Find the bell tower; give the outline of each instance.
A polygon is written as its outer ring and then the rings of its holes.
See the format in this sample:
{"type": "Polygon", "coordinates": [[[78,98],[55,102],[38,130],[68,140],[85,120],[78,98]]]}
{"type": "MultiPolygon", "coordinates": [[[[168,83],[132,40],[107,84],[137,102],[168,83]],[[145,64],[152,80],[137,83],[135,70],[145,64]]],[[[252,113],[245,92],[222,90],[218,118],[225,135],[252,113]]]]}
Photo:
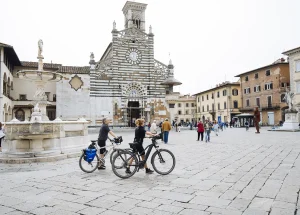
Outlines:
{"type": "Polygon", "coordinates": [[[124,21],[125,21],[124,25],[125,29],[135,27],[143,31],[145,31],[145,12],[147,5],[147,4],[129,1],[127,1],[124,6],[122,10],[124,15],[124,21]]]}

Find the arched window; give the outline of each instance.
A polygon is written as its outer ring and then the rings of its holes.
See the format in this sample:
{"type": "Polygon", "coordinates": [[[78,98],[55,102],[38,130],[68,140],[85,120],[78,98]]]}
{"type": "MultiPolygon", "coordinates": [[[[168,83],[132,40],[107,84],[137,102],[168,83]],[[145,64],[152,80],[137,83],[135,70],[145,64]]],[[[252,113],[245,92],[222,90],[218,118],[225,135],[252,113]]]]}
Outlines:
{"type": "Polygon", "coordinates": [[[4,73],[3,82],[3,95],[7,95],[7,78],[6,73],[4,73]]]}
{"type": "Polygon", "coordinates": [[[140,29],[141,25],[141,23],[140,19],[133,19],[133,23],[136,27],[140,29]]]}
{"type": "Polygon", "coordinates": [[[238,108],[238,101],[234,101],[233,104],[234,108],[238,108]]]}
{"type": "Polygon", "coordinates": [[[10,81],[11,83],[10,78],[11,77],[8,77],[7,86],[7,94],[8,98],[10,96],[10,92],[11,86],[10,88],[11,84],[10,81]]]}

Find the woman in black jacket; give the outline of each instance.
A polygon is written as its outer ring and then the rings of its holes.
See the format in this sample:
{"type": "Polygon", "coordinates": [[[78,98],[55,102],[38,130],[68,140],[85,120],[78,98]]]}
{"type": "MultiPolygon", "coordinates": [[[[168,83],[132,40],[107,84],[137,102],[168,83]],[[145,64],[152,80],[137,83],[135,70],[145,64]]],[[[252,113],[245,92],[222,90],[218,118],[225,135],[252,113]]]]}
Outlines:
{"type": "MultiPolygon", "coordinates": [[[[143,145],[143,139],[144,139],[146,134],[150,136],[154,136],[152,133],[145,130],[144,121],[143,119],[137,119],[135,122],[136,125],[134,142],[135,142],[139,143],[136,145],[136,147],[143,161],[145,158],[145,151],[143,145]]],[[[146,163],[145,163],[144,167],[147,174],[152,174],[153,172],[153,170],[149,169],[146,163]]],[[[126,173],[130,174],[131,172],[129,168],[127,168],[126,171],[126,173]]],[[[132,159],[129,163],[131,164],[133,160],[132,159]]]]}

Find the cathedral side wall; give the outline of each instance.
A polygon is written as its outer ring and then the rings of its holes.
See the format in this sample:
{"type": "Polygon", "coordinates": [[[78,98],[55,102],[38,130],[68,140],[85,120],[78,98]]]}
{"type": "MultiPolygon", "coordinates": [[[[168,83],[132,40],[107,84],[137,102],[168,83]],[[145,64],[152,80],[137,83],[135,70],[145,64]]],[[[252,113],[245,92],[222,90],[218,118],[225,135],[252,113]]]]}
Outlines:
{"type": "Polygon", "coordinates": [[[79,79],[76,79],[76,83],[74,80],[73,86],[78,90],[76,91],[69,82],[76,76],[73,74],[67,74],[64,79],[56,84],[57,104],[56,109],[56,113],[57,117],[59,117],[64,120],[76,120],[81,117],[85,117],[88,121],[90,118],[90,96],[89,98],[90,79],[88,74],[80,74],[76,75],[83,81],[82,86],[81,87],[79,79]]]}

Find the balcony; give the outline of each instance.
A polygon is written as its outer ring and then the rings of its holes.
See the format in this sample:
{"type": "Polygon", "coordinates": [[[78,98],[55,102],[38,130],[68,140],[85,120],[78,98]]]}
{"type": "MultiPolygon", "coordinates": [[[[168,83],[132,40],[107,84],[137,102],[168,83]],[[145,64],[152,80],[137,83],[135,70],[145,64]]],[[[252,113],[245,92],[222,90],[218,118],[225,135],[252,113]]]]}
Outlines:
{"type": "Polygon", "coordinates": [[[271,110],[280,109],[281,107],[280,108],[280,103],[271,103],[273,104],[262,105],[260,108],[263,110],[271,110]]]}
{"type": "MultiPolygon", "coordinates": [[[[286,87],[280,87],[279,90],[280,94],[282,92],[286,92],[286,87]]],[[[288,90],[290,90],[290,87],[287,87],[288,90]]]]}
{"type": "MultiPolygon", "coordinates": [[[[260,105],[259,108],[261,110],[276,110],[281,108],[280,103],[271,103],[273,104],[260,105]]],[[[253,111],[257,106],[256,104],[255,106],[251,106],[240,108],[241,111],[253,111]]]]}

